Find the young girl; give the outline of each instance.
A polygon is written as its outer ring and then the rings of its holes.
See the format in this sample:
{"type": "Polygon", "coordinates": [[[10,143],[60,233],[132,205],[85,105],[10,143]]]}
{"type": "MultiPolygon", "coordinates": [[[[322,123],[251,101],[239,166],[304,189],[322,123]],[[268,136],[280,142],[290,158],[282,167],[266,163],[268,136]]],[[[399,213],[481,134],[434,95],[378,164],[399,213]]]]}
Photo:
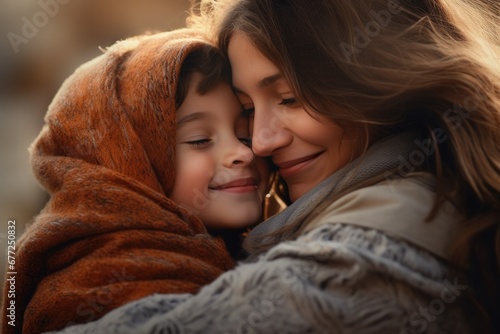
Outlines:
{"type": "Polygon", "coordinates": [[[242,108],[231,89],[229,67],[218,51],[199,34],[188,29],[175,32],[138,37],[120,42],[108,49],[105,54],[80,67],[63,85],[49,108],[45,127],[31,148],[33,169],[38,179],[51,194],[51,200],[17,243],[15,299],[5,297],[3,333],[39,333],[97,319],[114,308],[153,293],[193,293],[234,265],[222,241],[209,235],[207,229],[218,235],[227,229],[238,231],[257,222],[262,218],[262,203],[269,177],[268,164],[264,159],[255,157],[250,148],[247,118],[242,116],[242,108]],[[15,319],[9,319],[11,305],[15,301],[15,319]]]}
{"type": "Polygon", "coordinates": [[[251,260],[224,274],[194,296],[155,295],[122,307],[94,323],[68,329],[66,333],[155,333],[160,332],[225,333],[499,333],[500,225],[500,82],[498,28],[498,3],[490,1],[440,0],[403,1],[299,0],[217,0],[202,2],[200,23],[210,26],[222,50],[227,53],[231,63],[234,88],[246,110],[253,116],[253,148],[257,155],[272,157],[287,185],[292,203],[287,209],[253,229],[246,240],[251,260]],[[161,306],[170,302],[176,305],[172,310],[161,306]]]}
{"type": "Polygon", "coordinates": [[[263,158],[255,157],[250,148],[249,119],[243,115],[241,106],[231,88],[229,64],[222,59],[212,46],[207,46],[204,50],[196,51],[188,55],[181,68],[176,96],[176,171],[173,187],[168,197],[198,217],[213,235],[221,235],[233,256],[237,257],[241,239],[240,235],[243,230],[261,221],[264,195],[269,179],[269,166],[263,158]]]}

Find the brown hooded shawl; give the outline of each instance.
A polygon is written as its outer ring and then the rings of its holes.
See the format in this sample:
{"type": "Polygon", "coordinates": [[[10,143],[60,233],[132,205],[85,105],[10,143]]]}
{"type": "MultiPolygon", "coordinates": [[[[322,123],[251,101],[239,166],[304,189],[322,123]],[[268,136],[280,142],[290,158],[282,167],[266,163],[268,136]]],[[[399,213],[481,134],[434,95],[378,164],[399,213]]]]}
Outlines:
{"type": "MultiPolygon", "coordinates": [[[[167,198],[173,185],[175,166],[175,94],[181,64],[189,52],[208,44],[193,31],[184,30],[134,38],[114,44],[107,52],[79,68],[63,85],[50,106],[45,120],[46,124],[31,148],[31,161],[36,178],[51,195],[50,201],[17,243],[16,266],[16,327],[9,326],[4,313],[3,332],[39,333],[97,319],[116,307],[154,293],[194,293],[234,265],[222,241],[210,236],[200,221],[167,198]]],[[[4,294],[4,312],[9,302],[4,294]]]]}

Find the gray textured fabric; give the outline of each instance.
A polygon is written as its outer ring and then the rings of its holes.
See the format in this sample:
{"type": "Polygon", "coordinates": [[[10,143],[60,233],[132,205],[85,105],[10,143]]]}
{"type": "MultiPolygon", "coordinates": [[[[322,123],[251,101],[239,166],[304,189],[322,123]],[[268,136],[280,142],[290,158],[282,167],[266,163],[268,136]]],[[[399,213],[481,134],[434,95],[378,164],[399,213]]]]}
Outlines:
{"type": "Polygon", "coordinates": [[[339,224],[329,224],[317,228],[293,241],[284,242],[273,248],[256,262],[243,264],[223,275],[196,295],[154,295],[129,304],[113,311],[98,321],[68,328],[60,333],[74,334],[191,333],[292,333],[407,334],[411,333],[458,334],[472,333],[467,322],[468,317],[461,309],[459,298],[468,287],[450,274],[447,265],[432,255],[405,242],[391,238],[378,231],[339,224]]]}
{"type": "MultiPolygon", "coordinates": [[[[154,295],[116,309],[98,321],[68,328],[60,333],[96,334],[113,333],[337,333],[362,334],[397,333],[444,333],[463,334],[472,332],[460,300],[467,288],[451,271],[447,263],[435,255],[401,239],[397,239],[377,230],[339,223],[326,223],[304,233],[294,240],[283,241],[263,254],[254,262],[241,264],[201,290],[197,295],[154,295]]],[[[393,138],[373,146],[358,169],[355,163],[342,169],[299,200],[293,206],[252,232],[252,237],[258,238],[311,211],[309,201],[318,202],[330,191],[335,191],[395,167],[415,149],[411,135],[393,138]]],[[[424,187],[419,182],[412,182],[413,187],[424,187]]],[[[399,183],[395,182],[394,191],[398,190],[399,183]]],[[[400,208],[406,213],[409,208],[400,208]]],[[[420,219],[425,222],[425,214],[420,219]]],[[[405,224],[396,220],[395,224],[405,224]]]]}

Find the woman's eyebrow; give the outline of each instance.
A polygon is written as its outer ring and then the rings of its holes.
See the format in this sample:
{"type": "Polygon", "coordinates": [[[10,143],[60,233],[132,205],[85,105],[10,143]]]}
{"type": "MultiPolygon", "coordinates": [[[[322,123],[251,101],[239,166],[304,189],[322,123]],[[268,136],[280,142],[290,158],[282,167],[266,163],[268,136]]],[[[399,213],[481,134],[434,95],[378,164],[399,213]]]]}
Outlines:
{"type": "Polygon", "coordinates": [[[283,76],[281,73],[276,73],[276,74],[269,76],[266,77],[260,81],[259,82],[257,85],[259,88],[262,88],[273,84],[280,79],[284,77],[283,76]]]}
{"type": "MultiPolygon", "coordinates": [[[[260,88],[263,88],[273,84],[277,81],[283,78],[283,76],[282,74],[278,72],[278,73],[268,76],[259,81],[256,86],[260,88]]],[[[233,89],[236,93],[240,93],[245,94],[242,90],[237,87],[233,85],[233,89]]]]}
{"type": "Polygon", "coordinates": [[[185,126],[189,123],[200,120],[205,120],[209,118],[210,118],[208,113],[206,112],[195,112],[178,119],[176,123],[177,129],[181,128],[185,126]]]}

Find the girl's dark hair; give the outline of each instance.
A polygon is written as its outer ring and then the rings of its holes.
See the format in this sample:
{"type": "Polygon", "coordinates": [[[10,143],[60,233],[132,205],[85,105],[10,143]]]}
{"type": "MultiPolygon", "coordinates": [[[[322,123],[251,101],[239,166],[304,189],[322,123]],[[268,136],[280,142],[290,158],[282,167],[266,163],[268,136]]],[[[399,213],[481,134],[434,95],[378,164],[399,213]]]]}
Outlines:
{"type": "Polygon", "coordinates": [[[193,72],[199,73],[203,76],[196,89],[198,94],[203,95],[207,93],[220,83],[225,83],[231,86],[231,69],[228,61],[218,49],[210,45],[205,45],[189,54],[185,59],[181,67],[175,99],[176,103],[176,108],[179,108],[187,95],[191,81],[193,72]]]}

